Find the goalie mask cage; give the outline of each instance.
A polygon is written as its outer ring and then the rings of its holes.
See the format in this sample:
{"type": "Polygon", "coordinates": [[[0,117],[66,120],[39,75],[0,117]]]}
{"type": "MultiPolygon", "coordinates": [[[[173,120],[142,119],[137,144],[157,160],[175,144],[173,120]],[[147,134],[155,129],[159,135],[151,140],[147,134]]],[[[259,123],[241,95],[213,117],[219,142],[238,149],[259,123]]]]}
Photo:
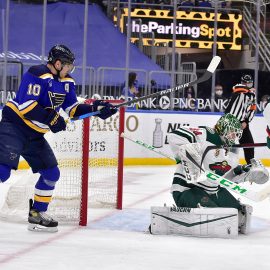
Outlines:
{"type": "MultiPolygon", "coordinates": [[[[117,113],[105,120],[95,117],[88,118],[76,121],[68,125],[66,131],[61,132],[54,134],[50,132],[46,134],[46,138],[51,146],[58,161],[60,170],[60,178],[56,185],[51,203],[50,203],[47,214],[51,215],[60,223],[72,223],[84,226],[87,224],[87,215],[88,207],[105,208],[113,208],[122,209],[123,163],[124,140],[120,135],[124,130],[124,107],[120,107],[117,113]]],[[[27,221],[29,199],[33,197],[35,184],[40,174],[33,174],[30,169],[26,172],[23,172],[23,177],[18,177],[10,179],[10,186],[0,213],[1,218],[8,221],[27,221]]],[[[108,101],[113,104],[118,104],[122,101],[113,101],[108,101]]],[[[86,103],[91,104],[94,100],[87,100],[86,103]]]]}

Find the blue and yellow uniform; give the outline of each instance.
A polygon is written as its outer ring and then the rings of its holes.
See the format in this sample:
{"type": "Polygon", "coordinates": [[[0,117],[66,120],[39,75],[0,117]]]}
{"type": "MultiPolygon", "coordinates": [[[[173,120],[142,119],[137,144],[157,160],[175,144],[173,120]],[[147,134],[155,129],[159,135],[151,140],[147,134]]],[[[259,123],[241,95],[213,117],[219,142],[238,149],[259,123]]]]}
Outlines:
{"type": "Polygon", "coordinates": [[[105,119],[116,113],[117,109],[107,102],[104,102],[100,100],[94,101],[93,105],[78,103],[75,91],[75,83],[72,77],[66,74],[74,69],[74,54],[64,45],[56,45],[49,51],[48,61],[47,65],[41,65],[33,66],[24,74],[15,99],[8,101],[2,111],[2,118],[0,124],[0,182],[4,182],[10,177],[11,169],[17,169],[20,155],[26,160],[34,173],[38,172],[40,176],[35,186],[35,190],[34,203],[30,200],[30,209],[28,218],[28,222],[32,224],[29,229],[34,230],[36,225],[41,225],[47,227],[57,227],[58,223],[50,218],[38,213],[46,211],[51,200],[54,188],[60,176],[57,160],[50,146],[43,135],[50,130],[54,133],[62,131],[66,129],[66,123],[63,117],[58,112],[62,108],[71,118],[99,110],[98,118],[105,119]]]}
{"type": "MultiPolygon", "coordinates": [[[[17,169],[20,155],[28,162],[34,173],[39,172],[41,175],[35,187],[34,208],[40,211],[46,211],[52,196],[55,185],[60,176],[60,172],[58,168],[58,164],[54,154],[50,146],[43,135],[50,130],[55,123],[60,117],[57,112],[62,108],[70,117],[76,116],[96,110],[95,106],[84,104],[79,104],[76,97],[74,81],[68,74],[64,79],[54,75],[46,65],[38,65],[30,68],[24,75],[15,99],[8,101],[2,112],[2,119],[0,123],[0,182],[6,181],[9,178],[11,169],[17,169]]],[[[64,127],[59,129],[55,132],[65,129],[65,123],[63,123],[64,127]]]]}
{"type": "Polygon", "coordinates": [[[70,117],[73,117],[77,107],[78,103],[75,92],[75,81],[68,75],[64,78],[59,78],[55,75],[52,74],[46,65],[38,65],[30,68],[24,75],[15,99],[8,102],[7,103],[3,110],[3,118],[18,124],[22,130],[24,132],[31,136],[38,136],[45,133],[50,130],[48,126],[44,122],[47,115],[46,112],[40,110],[40,105],[44,110],[52,109],[58,111],[62,108],[70,117]]]}

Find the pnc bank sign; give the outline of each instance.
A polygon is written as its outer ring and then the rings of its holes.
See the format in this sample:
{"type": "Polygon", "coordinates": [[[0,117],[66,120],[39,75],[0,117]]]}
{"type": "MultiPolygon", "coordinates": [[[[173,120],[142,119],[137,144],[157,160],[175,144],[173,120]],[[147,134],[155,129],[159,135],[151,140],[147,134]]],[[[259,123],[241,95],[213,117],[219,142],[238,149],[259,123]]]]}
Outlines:
{"type": "MultiPolygon", "coordinates": [[[[155,43],[162,43],[167,42],[169,46],[172,41],[174,29],[175,29],[176,39],[176,47],[189,48],[193,48],[212,49],[214,33],[214,25],[215,13],[203,12],[197,12],[177,11],[176,16],[176,22],[175,27],[173,21],[173,12],[169,10],[160,10],[134,9],[131,13],[131,38],[132,42],[136,42],[140,37],[141,33],[144,46],[152,45],[152,35],[154,35],[155,43]]],[[[242,31],[240,27],[242,19],[242,15],[238,13],[217,13],[217,43],[218,49],[237,50],[241,50],[242,38],[242,31]]],[[[121,17],[120,26],[122,32],[127,33],[127,25],[128,9],[125,9],[121,17]]]]}

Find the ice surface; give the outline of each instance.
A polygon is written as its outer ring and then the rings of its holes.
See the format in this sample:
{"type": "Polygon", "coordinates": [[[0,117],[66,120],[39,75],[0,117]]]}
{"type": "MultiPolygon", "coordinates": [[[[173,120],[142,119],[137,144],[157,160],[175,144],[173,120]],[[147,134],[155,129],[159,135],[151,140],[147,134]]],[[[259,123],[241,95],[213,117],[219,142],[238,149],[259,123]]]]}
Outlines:
{"type": "MultiPolygon", "coordinates": [[[[64,226],[59,226],[59,232],[54,234],[28,232],[26,224],[17,224],[0,221],[0,269],[6,270],[43,269],[66,270],[70,269],[121,270],[159,269],[166,270],[176,269],[181,270],[238,270],[258,269],[263,270],[270,270],[270,203],[268,199],[257,204],[243,199],[242,201],[253,205],[254,209],[251,232],[249,236],[241,235],[235,239],[217,239],[174,236],[156,236],[146,233],[150,220],[150,206],[171,205],[173,202],[169,191],[175,166],[147,166],[139,167],[135,166],[124,168],[124,183],[123,210],[101,209],[89,209],[88,227],[64,226]]],[[[3,199],[9,184],[0,184],[0,205],[3,199]]]]}

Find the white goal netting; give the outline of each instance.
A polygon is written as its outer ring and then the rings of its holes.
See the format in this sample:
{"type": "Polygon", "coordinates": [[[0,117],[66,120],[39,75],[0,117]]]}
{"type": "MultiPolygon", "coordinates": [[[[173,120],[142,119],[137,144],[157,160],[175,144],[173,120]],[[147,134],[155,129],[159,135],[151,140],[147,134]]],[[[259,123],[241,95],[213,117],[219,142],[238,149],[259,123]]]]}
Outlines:
{"type": "MultiPolygon", "coordinates": [[[[119,185],[121,188],[121,177],[123,149],[119,145],[121,139],[119,135],[120,122],[124,114],[122,109],[121,114],[118,113],[103,121],[97,117],[92,117],[90,123],[89,128],[83,127],[84,121],[80,120],[68,125],[66,131],[53,134],[51,132],[45,135],[53,150],[58,160],[61,175],[54,192],[53,199],[49,207],[48,213],[61,222],[71,222],[80,223],[81,219],[86,216],[87,206],[85,210],[81,207],[85,202],[83,195],[88,199],[88,207],[106,207],[121,208],[121,190],[119,190],[119,185]],[[88,152],[88,161],[83,154],[83,149],[88,152]],[[83,166],[83,161],[86,166],[83,166]],[[86,139],[90,136],[89,140],[86,139]]],[[[21,173],[21,176],[11,180],[9,189],[0,212],[0,218],[15,221],[26,221],[28,216],[28,209],[29,199],[33,197],[35,184],[39,177],[39,173],[34,175],[30,169],[21,173]]]]}

